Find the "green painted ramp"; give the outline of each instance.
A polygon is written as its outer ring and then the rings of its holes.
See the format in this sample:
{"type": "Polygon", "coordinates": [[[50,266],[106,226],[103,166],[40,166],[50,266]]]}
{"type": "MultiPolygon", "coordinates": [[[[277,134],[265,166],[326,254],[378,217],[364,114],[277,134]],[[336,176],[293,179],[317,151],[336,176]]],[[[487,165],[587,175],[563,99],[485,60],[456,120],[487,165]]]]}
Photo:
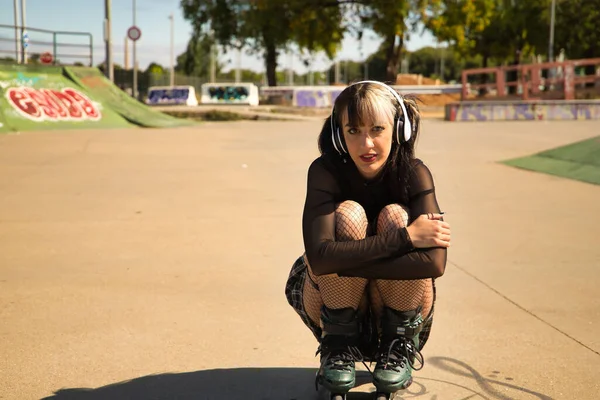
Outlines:
{"type": "MultiPolygon", "coordinates": [[[[11,130],[8,126],[4,117],[3,112],[3,106],[0,105],[0,134],[7,133],[9,133],[11,130]]],[[[1,99],[0,102],[1,104],[1,99]]]]}
{"type": "Polygon", "coordinates": [[[544,151],[534,155],[508,160],[503,162],[504,164],[523,169],[540,172],[600,185],[600,136],[581,141],[568,145],[557,148],[544,151]]]}
{"type": "Polygon", "coordinates": [[[62,67],[26,65],[0,65],[0,125],[0,132],[58,129],[121,128],[132,126],[129,122],[111,109],[103,107],[99,99],[64,76],[62,67]]]}
{"type": "Polygon", "coordinates": [[[120,89],[104,76],[99,69],[84,67],[64,67],[65,73],[68,77],[102,101],[105,106],[110,107],[131,122],[146,127],[171,127],[188,126],[197,125],[194,121],[183,119],[175,118],[155,110],[139,102],[120,89]]]}

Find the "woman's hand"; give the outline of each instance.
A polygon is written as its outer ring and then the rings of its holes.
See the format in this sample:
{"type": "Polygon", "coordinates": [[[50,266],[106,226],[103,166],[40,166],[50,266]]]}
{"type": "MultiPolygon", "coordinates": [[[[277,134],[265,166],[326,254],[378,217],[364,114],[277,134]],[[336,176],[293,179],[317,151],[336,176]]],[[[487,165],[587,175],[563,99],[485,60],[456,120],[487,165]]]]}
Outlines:
{"type": "Polygon", "coordinates": [[[422,214],[407,227],[408,233],[415,248],[444,247],[450,247],[450,225],[446,222],[442,220],[443,215],[434,213],[422,214]]]}

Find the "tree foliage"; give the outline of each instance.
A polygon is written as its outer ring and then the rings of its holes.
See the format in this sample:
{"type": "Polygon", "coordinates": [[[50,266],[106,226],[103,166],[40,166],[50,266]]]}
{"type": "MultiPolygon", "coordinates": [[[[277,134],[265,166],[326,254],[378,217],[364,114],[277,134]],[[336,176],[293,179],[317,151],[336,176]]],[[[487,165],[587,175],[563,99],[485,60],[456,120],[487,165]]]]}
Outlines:
{"type": "MultiPolygon", "coordinates": [[[[175,71],[190,76],[206,77],[210,74],[211,62],[211,52],[213,49],[214,41],[212,37],[208,35],[197,36],[193,35],[188,42],[186,50],[176,58],[176,62],[175,71]]],[[[215,71],[218,74],[223,67],[214,53],[215,71]]]]}
{"type": "Polygon", "coordinates": [[[599,25],[600,17],[600,0],[557,0],[556,21],[555,50],[554,53],[558,54],[561,48],[564,48],[566,53],[569,58],[589,58],[600,57],[600,29],[599,25]]]}
{"type": "Polygon", "coordinates": [[[313,0],[256,0],[252,1],[236,0],[181,0],[184,18],[192,22],[194,36],[214,35],[215,40],[226,49],[246,47],[251,54],[263,54],[269,85],[276,86],[277,57],[289,44],[294,43],[310,51],[323,50],[329,54],[334,54],[335,50],[341,43],[343,32],[341,25],[342,16],[336,6],[308,7],[309,4],[323,4],[313,0]]]}
{"type": "MultiPolygon", "coordinates": [[[[244,47],[249,54],[260,54],[264,58],[268,84],[273,86],[285,76],[277,72],[277,59],[280,53],[294,46],[302,53],[308,52],[308,59],[321,50],[332,60],[337,56],[344,36],[355,36],[359,41],[366,30],[373,31],[382,41],[381,47],[351,68],[353,76],[361,77],[367,65],[369,77],[394,82],[403,59],[409,55],[403,45],[422,27],[428,30],[441,42],[447,42],[450,46],[444,57],[444,80],[456,79],[462,68],[529,62],[534,55],[547,55],[550,27],[551,0],[212,0],[180,0],[184,16],[193,26],[193,37],[185,53],[179,56],[177,70],[190,75],[208,75],[210,45],[215,42],[226,50],[244,47]]],[[[555,55],[564,47],[568,58],[600,57],[600,29],[596,26],[600,15],[600,0],[557,0],[556,20],[555,55]]],[[[440,54],[433,49],[410,53],[410,72],[440,73],[440,54]]],[[[333,64],[329,70],[330,82],[333,78],[333,64]]]]}
{"type": "Polygon", "coordinates": [[[411,34],[417,32],[418,23],[425,14],[428,7],[441,0],[356,0],[348,11],[354,18],[354,26],[349,26],[348,30],[358,31],[359,38],[365,28],[371,30],[383,39],[383,43],[385,62],[385,74],[383,78],[387,81],[395,82],[403,52],[405,43],[409,38],[411,34]]]}
{"type": "Polygon", "coordinates": [[[151,62],[148,66],[146,70],[147,73],[154,74],[164,74],[165,72],[165,68],[161,65],[155,62],[151,62]]]}
{"type": "Polygon", "coordinates": [[[433,14],[423,19],[426,26],[440,42],[451,42],[458,54],[466,55],[477,49],[482,41],[483,34],[497,15],[497,0],[459,0],[455,1],[439,1],[432,5],[431,10],[433,14]]]}
{"type": "Polygon", "coordinates": [[[465,57],[473,53],[482,55],[484,66],[490,58],[505,61],[520,62],[521,57],[537,53],[544,50],[544,46],[547,42],[549,27],[549,14],[551,0],[530,0],[526,1],[512,0],[440,0],[433,9],[433,15],[424,22],[438,40],[451,42],[459,55],[465,57]]]}

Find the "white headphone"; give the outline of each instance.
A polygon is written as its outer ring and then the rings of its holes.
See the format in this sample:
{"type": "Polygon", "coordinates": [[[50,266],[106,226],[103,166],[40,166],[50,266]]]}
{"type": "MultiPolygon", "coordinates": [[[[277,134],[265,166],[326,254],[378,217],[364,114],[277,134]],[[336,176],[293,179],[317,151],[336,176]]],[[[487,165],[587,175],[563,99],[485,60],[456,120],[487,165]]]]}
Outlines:
{"type": "MultiPolygon", "coordinates": [[[[411,137],[412,132],[412,128],[403,99],[393,88],[382,82],[369,80],[365,80],[354,83],[348,87],[358,84],[365,83],[370,83],[377,84],[386,88],[391,92],[398,101],[404,114],[400,117],[396,114],[395,120],[396,124],[396,138],[398,143],[402,143],[400,132],[402,127],[404,141],[408,141],[411,137]]],[[[332,142],[337,152],[341,155],[348,152],[344,145],[339,129],[336,125],[334,128],[334,118],[335,104],[331,113],[330,123],[332,134],[332,142]]]]}

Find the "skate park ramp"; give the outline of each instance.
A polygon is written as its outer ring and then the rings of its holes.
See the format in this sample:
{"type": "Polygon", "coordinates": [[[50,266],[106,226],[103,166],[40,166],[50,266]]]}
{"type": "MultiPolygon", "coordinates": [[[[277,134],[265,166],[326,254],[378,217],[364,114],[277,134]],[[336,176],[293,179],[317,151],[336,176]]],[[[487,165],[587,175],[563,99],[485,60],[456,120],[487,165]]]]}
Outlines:
{"type": "Polygon", "coordinates": [[[0,133],[54,129],[101,129],[141,127],[166,128],[196,125],[194,121],[173,117],[152,109],[132,98],[103,76],[100,70],[94,68],[35,65],[0,64],[0,133]]]}
{"type": "Polygon", "coordinates": [[[190,120],[182,119],[170,116],[155,110],[137,101],[121,90],[105,77],[99,69],[86,67],[65,67],[64,70],[66,76],[91,93],[95,98],[99,99],[102,103],[110,106],[124,118],[133,123],[145,127],[165,128],[196,125],[196,123],[190,120]]]}
{"type": "Polygon", "coordinates": [[[600,136],[580,141],[567,145],[551,149],[529,156],[512,159],[503,161],[504,164],[522,169],[540,172],[594,184],[600,185],[600,136]]]}
{"type": "Polygon", "coordinates": [[[120,128],[132,127],[131,123],[86,90],[64,76],[62,67],[27,65],[6,65],[0,64],[0,133],[37,130],[54,129],[120,128]]]}

